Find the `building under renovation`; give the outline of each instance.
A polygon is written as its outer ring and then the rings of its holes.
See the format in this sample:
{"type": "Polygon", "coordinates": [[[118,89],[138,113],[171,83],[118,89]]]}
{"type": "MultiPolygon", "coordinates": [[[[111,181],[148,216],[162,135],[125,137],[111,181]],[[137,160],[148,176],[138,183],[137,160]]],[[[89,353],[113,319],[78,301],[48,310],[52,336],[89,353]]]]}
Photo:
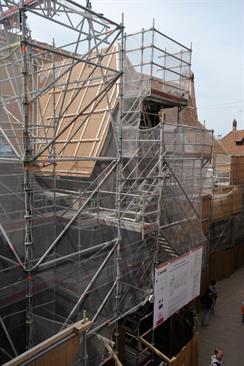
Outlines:
{"type": "MultiPolygon", "coordinates": [[[[125,34],[123,20],[119,24],[92,10],[89,3],[83,5],[72,0],[3,0],[0,5],[0,271],[0,363],[7,362],[74,323],[86,316],[91,322],[90,328],[81,340],[80,365],[100,365],[108,357],[104,339],[114,341],[117,351],[120,337],[119,322],[145,306],[154,289],[154,269],[159,265],[202,245],[204,267],[206,259],[206,241],[201,224],[202,195],[211,189],[212,132],[191,122],[197,120],[194,91],[194,79],[191,70],[191,49],[167,36],[153,26],[133,34],[125,34]]],[[[137,361],[124,360],[124,364],[140,365],[141,356],[137,354],[137,361]]],[[[148,365],[161,363],[151,360],[149,353],[148,365]]],[[[145,347],[141,352],[148,353],[145,347]]]]}

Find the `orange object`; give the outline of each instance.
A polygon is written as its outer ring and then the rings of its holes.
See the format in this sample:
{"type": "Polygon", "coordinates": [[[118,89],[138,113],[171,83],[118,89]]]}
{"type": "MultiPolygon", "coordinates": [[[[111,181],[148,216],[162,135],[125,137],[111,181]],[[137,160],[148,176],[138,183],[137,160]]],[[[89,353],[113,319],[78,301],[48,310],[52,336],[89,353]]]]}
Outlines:
{"type": "Polygon", "coordinates": [[[22,46],[21,49],[22,53],[27,53],[27,47],[26,46],[22,46]]]}

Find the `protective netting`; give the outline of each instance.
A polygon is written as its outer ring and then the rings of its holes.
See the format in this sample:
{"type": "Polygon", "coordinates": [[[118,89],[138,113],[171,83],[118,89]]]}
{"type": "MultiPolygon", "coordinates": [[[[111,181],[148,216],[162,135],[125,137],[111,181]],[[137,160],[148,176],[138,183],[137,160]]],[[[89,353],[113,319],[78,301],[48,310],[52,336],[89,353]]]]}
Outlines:
{"type": "Polygon", "coordinates": [[[190,62],[191,51],[154,29],[125,37],[125,54],[122,47],[115,44],[121,33],[122,27],[108,21],[100,15],[80,11],[79,5],[70,7],[66,0],[58,8],[48,13],[40,1],[29,15],[28,6],[24,8],[34,32],[24,34],[23,9],[16,8],[10,21],[1,23],[0,87],[1,92],[0,117],[1,138],[0,155],[0,215],[1,219],[0,268],[0,303],[1,319],[5,326],[0,327],[1,354],[0,359],[4,361],[23,351],[27,345],[34,345],[49,337],[67,325],[82,318],[84,309],[93,324],[88,341],[89,365],[98,365],[105,355],[103,342],[97,340],[96,331],[111,339],[118,319],[146,302],[153,287],[153,275],[155,263],[183,253],[205,243],[199,218],[201,207],[201,195],[207,184],[208,161],[211,157],[211,139],[209,131],[172,123],[164,123],[162,109],[174,105],[185,106],[189,97],[190,62]],[[42,19],[54,29],[43,42],[39,39],[36,19],[42,19]],[[60,35],[60,29],[68,29],[64,41],[60,35]],[[55,36],[55,42],[51,43],[49,35],[55,36]],[[121,70],[124,77],[118,85],[121,70]],[[151,100],[150,109],[145,103],[151,100]],[[122,95],[119,101],[119,86],[122,95]],[[26,113],[29,119],[26,125],[26,113]]]}
{"type": "Polygon", "coordinates": [[[125,72],[125,84],[124,88],[126,96],[132,96],[137,97],[143,95],[145,96],[150,94],[151,89],[155,89],[159,91],[189,99],[191,68],[191,49],[188,48],[174,41],[153,27],[152,29],[125,36],[125,44],[126,56],[124,64],[125,72]]]}

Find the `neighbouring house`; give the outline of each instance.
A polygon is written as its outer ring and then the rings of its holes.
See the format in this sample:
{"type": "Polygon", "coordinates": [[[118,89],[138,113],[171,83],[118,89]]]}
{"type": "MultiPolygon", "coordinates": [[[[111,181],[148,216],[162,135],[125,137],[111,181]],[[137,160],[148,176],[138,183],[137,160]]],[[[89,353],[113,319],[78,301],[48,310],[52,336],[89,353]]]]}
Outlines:
{"type": "Polygon", "coordinates": [[[232,130],[227,134],[220,140],[220,143],[224,149],[227,153],[228,154],[234,156],[244,156],[244,130],[238,130],[237,127],[237,121],[235,118],[232,123],[232,130]]]}
{"type": "Polygon", "coordinates": [[[244,130],[237,130],[237,121],[235,118],[232,123],[232,130],[222,138],[218,140],[221,151],[216,149],[214,156],[214,161],[216,180],[217,184],[228,185],[233,185],[240,184],[244,183],[244,169],[242,168],[244,161],[244,130]]]}

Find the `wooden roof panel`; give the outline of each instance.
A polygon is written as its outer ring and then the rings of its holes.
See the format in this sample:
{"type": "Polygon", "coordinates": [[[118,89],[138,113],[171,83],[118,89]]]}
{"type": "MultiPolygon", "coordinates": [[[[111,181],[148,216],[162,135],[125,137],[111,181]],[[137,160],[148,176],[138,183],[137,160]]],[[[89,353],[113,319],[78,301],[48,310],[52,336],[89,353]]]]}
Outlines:
{"type": "MultiPolygon", "coordinates": [[[[54,133],[52,125],[54,121],[54,112],[53,104],[55,101],[55,113],[57,125],[57,131],[58,137],[56,143],[57,162],[56,169],[57,174],[64,175],[71,175],[90,176],[95,166],[95,162],[90,160],[86,161],[62,161],[62,159],[73,157],[75,159],[79,159],[79,157],[98,157],[103,147],[107,134],[110,122],[110,110],[113,111],[117,103],[119,90],[118,83],[114,84],[107,94],[97,100],[95,100],[104,87],[104,82],[111,79],[115,74],[113,71],[102,69],[82,63],[77,63],[67,75],[62,76],[53,90],[46,92],[40,99],[40,110],[43,112],[39,114],[39,126],[44,125],[44,128],[40,128],[37,133],[43,139],[46,135],[50,140],[54,133]],[[61,110],[66,112],[60,114],[61,110]],[[68,87],[65,85],[69,82],[68,87]]],[[[116,53],[103,57],[101,62],[103,66],[116,70],[118,69],[116,53]]],[[[48,157],[48,153],[46,150],[40,158],[40,169],[45,173],[51,172],[53,165],[42,166],[42,161],[45,162],[48,157]]],[[[67,69],[67,66],[64,62],[59,70],[60,75],[67,69]]],[[[45,146],[40,144],[37,147],[37,151],[45,146]]],[[[48,71],[51,65],[46,65],[48,71]]]]}

